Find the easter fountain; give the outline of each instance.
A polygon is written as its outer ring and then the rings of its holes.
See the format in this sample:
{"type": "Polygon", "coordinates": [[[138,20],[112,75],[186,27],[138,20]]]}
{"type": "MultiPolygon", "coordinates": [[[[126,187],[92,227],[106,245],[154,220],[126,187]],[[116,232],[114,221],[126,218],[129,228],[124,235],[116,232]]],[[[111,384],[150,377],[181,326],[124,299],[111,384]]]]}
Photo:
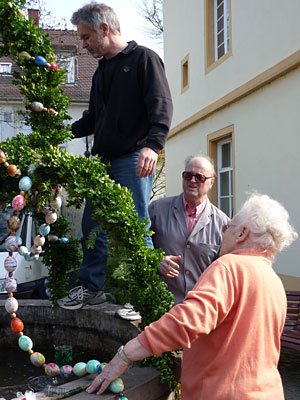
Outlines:
{"type": "MultiPolygon", "coordinates": [[[[4,310],[4,300],[0,301],[5,316],[1,317],[1,350],[11,345],[18,351],[15,332],[19,337],[19,347],[29,353],[28,361],[43,366],[46,372],[52,372],[41,357],[35,355],[32,346],[42,348],[65,343],[67,337],[70,345],[84,344],[94,351],[111,348],[112,352],[128,338],[128,322],[113,319],[113,310],[92,309],[82,310],[70,315],[48,303],[20,302],[17,318],[14,309],[13,273],[17,266],[13,251],[17,251],[28,262],[36,260],[44,247],[44,260],[49,260],[49,286],[52,304],[60,297],[62,272],[61,253],[57,248],[63,245],[66,261],[72,256],[72,251],[67,252],[71,241],[55,233],[56,226],[60,224],[59,210],[60,206],[58,184],[63,186],[68,194],[68,204],[79,208],[87,197],[95,207],[94,217],[107,232],[113,254],[122,258],[122,266],[116,274],[127,282],[130,301],[143,317],[138,329],[143,328],[169,310],[173,303],[172,296],[156,273],[162,254],[161,250],[153,250],[145,247],[146,222],[138,219],[130,192],[125,188],[118,185],[108,177],[105,167],[97,157],[90,159],[74,156],[60,149],[57,145],[71,139],[71,135],[66,122],[70,118],[67,112],[71,100],[64,95],[65,71],[58,68],[50,42],[42,30],[34,26],[21,9],[26,0],[0,0],[0,56],[11,57],[19,68],[14,71],[14,83],[19,84],[20,92],[24,95],[25,121],[33,129],[30,135],[19,135],[0,144],[0,179],[1,183],[0,194],[1,205],[5,209],[9,204],[13,204],[14,214],[9,222],[10,236],[7,250],[9,254],[3,265],[8,273],[7,293],[13,309],[4,310]],[[19,212],[33,214],[40,225],[39,232],[30,251],[15,239],[18,226],[19,212]],[[9,327],[9,318],[11,322],[12,333],[9,327]],[[113,326],[106,328],[113,321],[113,326]],[[89,188],[87,182],[92,182],[89,188]]],[[[170,373],[170,366],[175,357],[168,353],[159,357],[150,357],[148,365],[158,365],[170,389],[175,387],[176,379],[170,373]]],[[[141,367],[132,375],[133,367],[127,374],[138,377],[147,370],[141,367]]],[[[151,387],[146,396],[136,397],[150,399],[149,394],[159,397],[151,387]]]]}

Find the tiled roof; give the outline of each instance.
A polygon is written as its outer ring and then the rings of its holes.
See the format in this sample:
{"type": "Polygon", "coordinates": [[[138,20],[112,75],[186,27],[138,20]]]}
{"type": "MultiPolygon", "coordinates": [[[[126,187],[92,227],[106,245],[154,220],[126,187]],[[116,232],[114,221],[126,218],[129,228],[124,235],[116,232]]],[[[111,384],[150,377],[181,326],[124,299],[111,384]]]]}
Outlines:
{"type": "MultiPolygon", "coordinates": [[[[77,32],[72,30],[46,30],[51,41],[54,52],[61,52],[74,53],[76,58],[75,83],[65,85],[65,94],[72,97],[72,101],[77,102],[88,102],[92,79],[92,77],[98,65],[98,60],[87,54],[86,50],[82,49],[81,42],[78,37],[77,32]]],[[[12,84],[13,76],[0,75],[0,100],[17,100],[22,101],[23,97],[19,91],[18,86],[12,84]]],[[[11,59],[6,57],[0,58],[0,62],[12,62],[12,73],[17,67],[11,59]]]]}

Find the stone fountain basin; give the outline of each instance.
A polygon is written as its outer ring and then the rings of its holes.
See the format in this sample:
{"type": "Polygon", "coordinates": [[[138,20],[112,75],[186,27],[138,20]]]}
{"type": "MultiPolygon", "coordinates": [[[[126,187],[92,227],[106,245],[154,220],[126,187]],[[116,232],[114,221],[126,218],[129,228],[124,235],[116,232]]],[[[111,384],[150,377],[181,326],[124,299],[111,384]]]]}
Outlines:
{"type": "MultiPolygon", "coordinates": [[[[85,349],[91,354],[99,354],[109,360],[116,351],[120,345],[137,336],[139,332],[138,321],[132,322],[115,318],[114,313],[122,306],[106,303],[98,305],[87,306],[83,309],[73,311],[54,306],[47,300],[37,300],[18,300],[19,308],[16,314],[24,322],[24,329],[23,333],[31,338],[34,344],[33,351],[39,351],[39,347],[62,345],[66,344],[71,345],[75,348],[85,349]]],[[[165,400],[171,398],[168,386],[160,383],[159,372],[152,367],[141,368],[133,364],[122,376],[125,386],[124,395],[130,400],[165,400]]],[[[16,351],[21,351],[18,346],[18,334],[12,332],[10,325],[11,316],[4,310],[5,298],[0,303],[0,348],[16,346],[16,351]]],[[[78,386],[86,385],[93,380],[94,375],[88,375],[84,377],[62,385],[63,388],[72,389],[78,386]]],[[[72,399],[90,400],[100,398],[83,391],[73,396],[72,399]]],[[[108,392],[101,396],[102,399],[116,399],[116,395],[108,392]]],[[[176,375],[179,376],[180,364],[176,369],[176,375]]]]}

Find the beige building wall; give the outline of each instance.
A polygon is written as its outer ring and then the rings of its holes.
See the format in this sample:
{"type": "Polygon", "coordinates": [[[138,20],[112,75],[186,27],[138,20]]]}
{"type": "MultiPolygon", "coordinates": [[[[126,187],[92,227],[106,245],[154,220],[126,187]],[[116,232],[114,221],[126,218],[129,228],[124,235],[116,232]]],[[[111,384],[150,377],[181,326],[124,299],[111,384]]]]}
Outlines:
{"type": "MultiPolygon", "coordinates": [[[[248,193],[254,190],[268,194],[282,203],[290,213],[292,222],[300,237],[300,221],[299,206],[300,190],[298,174],[300,167],[300,114],[299,110],[300,98],[300,49],[299,42],[300,26],[296,18],[300,13],[300,2],[292,0],[284,4],[278,0],[253,1],[249,2],[231,0],[231,18],[232,52],[223,62],[207,72],[205,61],[205,0],[189,0],[189,7],[180,7],[178,0],[164,0],[165,58],[166,68],[174,102],[174,115],[172,127],[166,147],[166,187],[167,195],[175,195],[181,191],[181,173],[184,167],[184,161],[187,156],[198,153],[208,154],[209,148],[209,138],[216,133],[230,129],[234,135],[233,157],[234,173],[234,199],[235,211],[244,201],[248,193]],[[188,59],[189,75],[188,87],[182,91],[182,60],[188,59]]],[[[298,262],[299,238],[288,250],[279,254],[274,267],[288,290],[300,290],[300,268],[298,262]]]]}

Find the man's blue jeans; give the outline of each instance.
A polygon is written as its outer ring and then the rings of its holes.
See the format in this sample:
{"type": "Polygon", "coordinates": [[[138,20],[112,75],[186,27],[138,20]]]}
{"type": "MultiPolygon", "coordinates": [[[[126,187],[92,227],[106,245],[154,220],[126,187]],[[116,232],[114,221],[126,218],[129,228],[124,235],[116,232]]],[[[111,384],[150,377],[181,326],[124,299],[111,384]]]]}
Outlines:
{"type": "MultiPolygon", "coordinates": [[[[108,255],[108,247],[106,234],[103,229],[99,235],[98,233],[93,249],[86,247],[86,240],[94,226],[98,226],[98,222],[91,218],[92,208],[90,203],[87,199],[82,219],[82,230],[83,236],[82,240],[83,258],[79,273],[78,278],[82,285],[92,291],[98,291],[103,289],[105,278],[105,273],[108,255]]],[[[112,161],[107,169],[110,178],[131,190],[136,210],[140,219],[149,218],[148,209],[148,205],[151,194],[153,179],[153,175],[145,178],[141,178],[136,175],[137,162],[140,150],[135,152],[127,154],[112,161]]],[[[152,238],[147,234],[145,238],[145,245],[149,247],[153,248],[152,238]]],[[[150,228],[150,220],[147,227],[150,228]]]]}

